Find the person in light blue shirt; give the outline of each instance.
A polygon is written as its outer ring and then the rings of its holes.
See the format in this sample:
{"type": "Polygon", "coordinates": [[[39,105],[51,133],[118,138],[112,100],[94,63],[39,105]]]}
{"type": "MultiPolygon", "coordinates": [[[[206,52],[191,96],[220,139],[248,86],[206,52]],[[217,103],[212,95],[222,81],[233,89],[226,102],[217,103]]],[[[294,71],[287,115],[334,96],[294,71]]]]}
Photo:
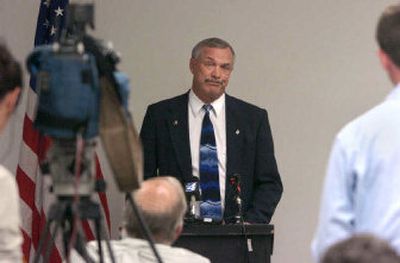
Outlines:
{"type": "Polygon", "coordinates": [[[395,87],[383,102],[346,125],[337,135],[332,149],[323,190],[322,200],[318,228],[312,244],[312,252],[314,260],[318,262],[330,246],[347,238],[357,233],[370,233],[386,240],[400,253],[400,3],[387,8],[382,15],[378,23],[376,37],[380,48],[378,54],[383,67],[395,87]]]}

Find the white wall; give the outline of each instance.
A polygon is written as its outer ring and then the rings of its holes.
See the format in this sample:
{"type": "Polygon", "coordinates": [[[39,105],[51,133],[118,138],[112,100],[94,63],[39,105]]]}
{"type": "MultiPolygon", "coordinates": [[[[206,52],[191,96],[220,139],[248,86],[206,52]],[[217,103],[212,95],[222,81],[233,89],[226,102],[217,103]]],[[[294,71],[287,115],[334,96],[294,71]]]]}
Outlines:
{"type": "MultiPolygon", "coordinates": [[[[381,0],[343,0],[329,1],[307,0],[254,0],[250,1],[230,0],[205,0],[199,1],[177,0],[161,1],[116,0],[96,1],[96,36],[113,41],[115,48],[122,53],[121,69],[128,73],[132,80],[130,107],[139,129],[147,104],[185,92],[190,87],[191,77],[188,67],[189,54],[193,45],[203,38],[217,36],[227,39],[237,51],[237,62],[228,90],[230,94],[268,109],[274,138],[277,158],[285,190],[273,220],[276,227],[273,262],[311,262],[309,247],[317,221],[321,186],[332,140],[336,132],[347,122],[383,99],[391,87],[378,62],[374,37],[376,21],[384,7],[397,1],[381,0]]],[[[23,60],[31,49],[37,11],[37,1],[13,0],[2,0],[0,7],[0,34],[5,38],[17,57],[23,60]]],[[[5,133],[2,138],[13,143],[11,153],[4,154],[7,142],[2,141],[0,159],[11,169],[16,166],[22,118],[22,111],[16,115],[17,123],[14,130],[5,133]]],[[[118,194],[111,193],[115,225],[119,219],[120,206],[118,194]]]]}

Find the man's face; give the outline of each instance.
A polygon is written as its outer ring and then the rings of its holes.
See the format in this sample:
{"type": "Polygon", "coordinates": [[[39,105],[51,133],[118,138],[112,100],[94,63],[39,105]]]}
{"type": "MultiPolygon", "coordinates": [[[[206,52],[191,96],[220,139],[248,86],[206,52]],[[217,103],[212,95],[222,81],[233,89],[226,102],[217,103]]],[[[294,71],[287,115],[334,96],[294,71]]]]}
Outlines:
{"type": "Polygon", "coordinates": [[[190,61],[190,69],[193,75],[193,83],[192,90],[203,102],[210,103],[216,100],[224,93],[229,81],[230,75],[233,69],[233,56],[229,48],[215,48],[203,47],[198,58],[192,58],[190,61]]]}

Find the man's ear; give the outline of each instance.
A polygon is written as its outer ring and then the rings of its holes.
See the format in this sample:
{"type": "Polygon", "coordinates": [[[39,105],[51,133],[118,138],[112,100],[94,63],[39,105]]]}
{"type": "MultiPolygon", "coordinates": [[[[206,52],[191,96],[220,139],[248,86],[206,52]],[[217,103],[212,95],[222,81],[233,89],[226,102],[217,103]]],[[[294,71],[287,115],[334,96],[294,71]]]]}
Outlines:
{"type": "Polygon", "coordinates": [[[175,239],[173,240],[177,240],[181,234],[183,230],[183,224],[181,224],[176,228],[175,233],[175,239]]]}
{"type": "Polygon", "coordinates": [[[10,113],[14,111],[16,105],[19,98],[21,92],[21,88],[19,87],[16,88],[6,94],[4,99],[5,101],[6,110],[10,113]]]}
{"type": "Polygon", "coordinates": [[[193,74],[195,65],[197,62],[194,58],[191,58],[189,63],[189,67],[192,74],[193,74]]]}

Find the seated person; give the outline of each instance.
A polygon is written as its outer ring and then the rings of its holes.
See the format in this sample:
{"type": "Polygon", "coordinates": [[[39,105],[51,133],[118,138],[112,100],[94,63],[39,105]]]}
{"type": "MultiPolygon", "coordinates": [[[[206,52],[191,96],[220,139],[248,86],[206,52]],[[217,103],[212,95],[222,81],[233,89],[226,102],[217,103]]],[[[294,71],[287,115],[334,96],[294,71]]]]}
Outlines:
{"type": "MultiPolygon", "coordinates": [[[[181,185],[178,180],[172,177],[155,177],[143,182],[140,189],[136,190],[133,194],[135,201],[139,208],[156,244],[156,247],[164,263],[184,263],[188,262],[195,263],[206,263],[211,261],[204,257],[182,248],[171,247],[172,243],[179,237],[183,227],[183,218],[187,208],[185,197],[181,185]]],[[[133,211],[131,206],[127,203],[124,213],[124,222],[123,237],[121,240],[111,241],[111,245],[115,258],[116,262],[157,262],[153,252],[142,235],[141,227],[133,211]]],[[[97,261],[99,257],[97,241],[90,241],[87,246],[88,255],[97,261]]],[[[103,242],[103,249],[105,256],[104,262],[111,262],[107,248],[103,242]]],[[[71,262],[78,262],[76,252],[71,252],[71,262]]]]}
{"type": "MultiPolygon", "coordinates": [[[[0,165],[0,190],[1,194],[0,199],[0,262],[22,262],[22,255],[21,251],[22,237],[19,227],[20,222],[18,190],[14,177],[4,166],[0,165]]],[[[0,133],[4,129],[10,117],[13,112],[18,101],[22,86],[22,77],[21,68],[18,62],[17,63],[4,44],[0,43],[0,133]]]]}

